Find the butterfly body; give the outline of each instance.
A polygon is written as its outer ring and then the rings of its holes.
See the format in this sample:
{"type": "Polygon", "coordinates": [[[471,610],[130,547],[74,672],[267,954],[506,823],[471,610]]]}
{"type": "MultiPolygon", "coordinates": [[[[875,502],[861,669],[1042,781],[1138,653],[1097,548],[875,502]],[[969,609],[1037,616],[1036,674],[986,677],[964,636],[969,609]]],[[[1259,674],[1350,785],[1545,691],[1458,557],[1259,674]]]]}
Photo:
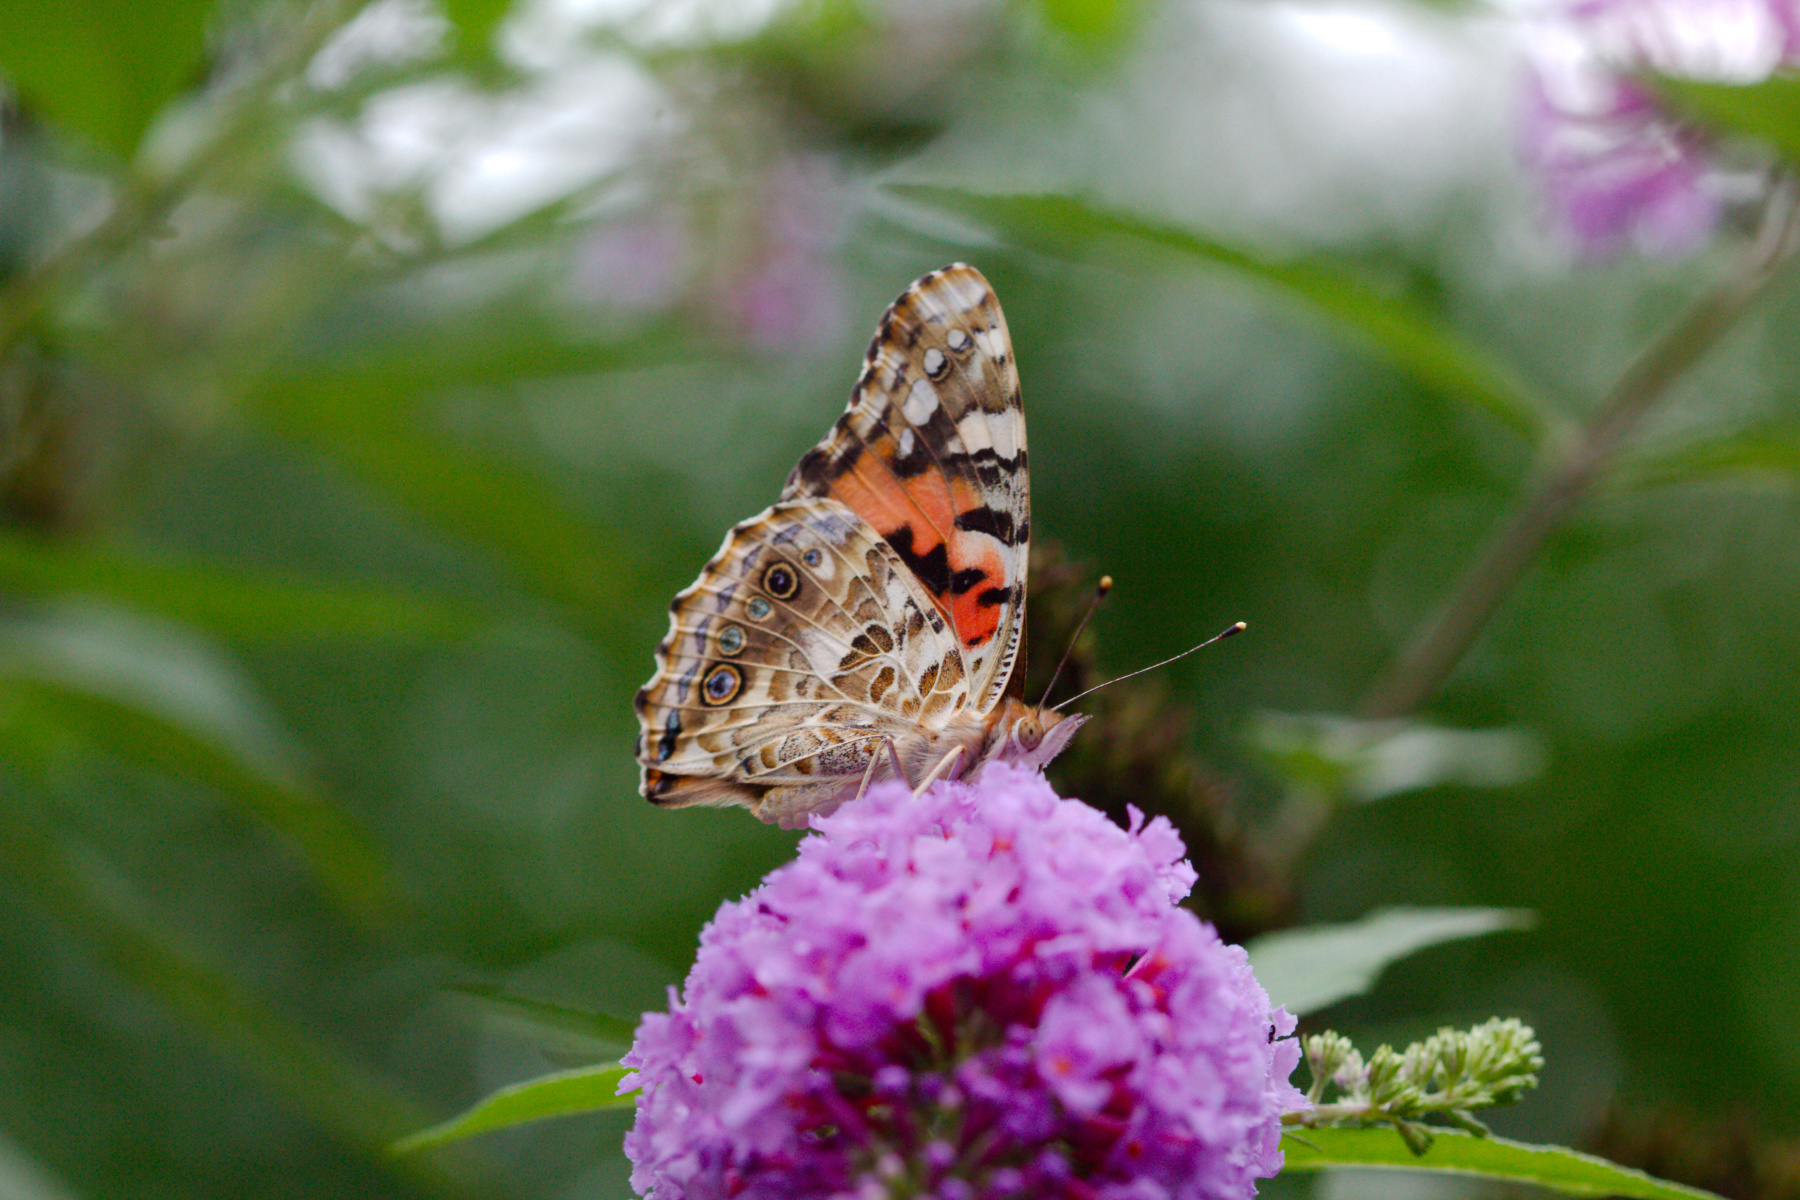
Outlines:
{"type": "Polygon", "coordinates": [[[799,461],[775,506],[734,527],[695,583],[676,596],[654,676],[637,695],[642,793],[659,806],[743,805],[764,820],[792,828],[856,795],[867,782],[900,774],[915,787],[937,773],[972,779],[992,760],[1039,767],[1063,747],[1082,720],[1027,704],[1010,692],[1021,651],[1029,534],[1029,498],[1024,420],[1010,340],[996,298],[978,271],[958,263],[920,278],[883,315],[847,410],[823,441],[799,461]]]}

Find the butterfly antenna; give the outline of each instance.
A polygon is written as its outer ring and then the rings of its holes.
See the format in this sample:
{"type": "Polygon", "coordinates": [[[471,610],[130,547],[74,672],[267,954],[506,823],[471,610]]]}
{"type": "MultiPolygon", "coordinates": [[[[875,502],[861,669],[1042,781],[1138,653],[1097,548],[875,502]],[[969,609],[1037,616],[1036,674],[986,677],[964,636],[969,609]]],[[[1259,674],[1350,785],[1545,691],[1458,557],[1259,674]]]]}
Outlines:
{"type": "Polygon", "coordinates": [[[1067,644],[1066,648],[1053,673],[1038,706],[1043,707],[1068,661],[1078,639],[1097,609],[1099,604],[1112,588],[1113,581],[1110,575],[1104,575],[1099,578],[1093,599],[1067,644]]]}
{"type": "Polygon", "coordinates": [[[1062,702],[1050,711],[1058,711],[1071,703],[1105,687],[1160,668],[1243,631],[1247,628],[1247,623],[1239,621],[1205,641],[1166,659],[1115,678],[1078,694],[1062,702]]]}

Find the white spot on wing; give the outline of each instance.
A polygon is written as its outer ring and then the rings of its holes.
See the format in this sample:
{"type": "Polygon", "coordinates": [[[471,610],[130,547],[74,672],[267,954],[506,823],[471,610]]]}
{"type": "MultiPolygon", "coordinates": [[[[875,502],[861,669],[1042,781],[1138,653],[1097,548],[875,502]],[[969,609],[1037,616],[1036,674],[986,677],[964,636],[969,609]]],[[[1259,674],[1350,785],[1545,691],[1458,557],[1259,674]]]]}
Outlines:
{"type": "Polygon", "coordinates": [[[1006,357],[1006,340],[1001,331],[995,328],[976,331],[975,338],[978,346],[985,355],[997,362],[1003,362],[1006,357]]]}
{"type": "Polygon", "coordinates": [[[968,344],[969,338],[965,331],[959,328],[952,328],[946,335],[946,342],[953,350],[962,351],[968,344]]]}
{"type": "Polygon", "coordinates": [[[933,347],[926,351],[923,361],[924,368],[928,374],[934,377],[943,370],[945,359],[943,352],[933,347]]]}
{"type": "Polygon", "coordinates": [[[966,451],[973,452],[993,447],[990,430],[991,424],[987,414],[979,409],[974,409],[964,415],[957,425],[957,432],[966,451]]]}
{"type": "Polygon", "coordinates": [[[902,430],[898,443],[898,457],[906,458],[911,455],[914,447],[915,437],[913,429],[909,426],[902,430]]]}
{"type": "Polygon", "coordinates": [[[902,407],[903,414],[910,423],[917,426],[925,424],[938,407],[939,401],[936,391],[926,379],[920,379],[915,381],[909,390],[902,407]]]}
{"type": "Polygon", "coordinates": [[[992,417],[986,423],[994,450],[1001,456],[1008,459],[1016,458],[1019,448],[1019,434],[1021,430],[1021,424],[1015,412],[1009,412],[992,417]]]}

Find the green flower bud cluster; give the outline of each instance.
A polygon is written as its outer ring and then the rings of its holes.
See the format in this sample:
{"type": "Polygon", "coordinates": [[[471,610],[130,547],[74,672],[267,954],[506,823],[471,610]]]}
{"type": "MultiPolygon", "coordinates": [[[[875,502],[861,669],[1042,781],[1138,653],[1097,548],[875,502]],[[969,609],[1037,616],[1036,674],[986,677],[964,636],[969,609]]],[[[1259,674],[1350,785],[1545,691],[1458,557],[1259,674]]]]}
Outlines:
{"type": "Polygon", "coordinates": [[[1286,1115],[1287,1124],[1304,1126],[1392,1124],[1416,1155],[1425,1153],[1434,1137],[1426,1121],[1432,1118],[1483,1137],[1490,1131],[1472,1113],[1477,1109],[1511,1103],[1537,1084],[1537,1072],[1544,1064],[1533,1030],[1516,1019],[1495,1019],[1465,1031],[1447,1028],[1398,1052],[1384,1043],[1366,1061],[1345,1036],[1329,1031],[1305,1037],[1302,1047],[1313,1078],[1307,1097],[1314,1107],[1286,1115]],[[1328,1102],[1325,1095],[1328,1084],[1337,1094],[1328,1102]]]}

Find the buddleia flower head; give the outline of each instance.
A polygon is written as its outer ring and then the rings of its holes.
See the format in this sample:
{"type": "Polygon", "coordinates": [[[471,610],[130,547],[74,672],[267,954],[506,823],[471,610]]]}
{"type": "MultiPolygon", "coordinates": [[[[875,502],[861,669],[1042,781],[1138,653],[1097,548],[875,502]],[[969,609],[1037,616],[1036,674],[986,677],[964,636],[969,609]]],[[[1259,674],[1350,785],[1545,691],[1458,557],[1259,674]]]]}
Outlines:
{"type": "Polygon", "coordinates": [[[1082,803],[1058,798],[1039,775],[994,763],[974,785],[942,784],[916,798],[903,785],[884,784],[815,825],[796,857],[743,899],[725,904],[708,927],[683,990],[641,1023],[622,1090],[641,1087],[636,1124],[626,1139],[635,1189],[662,1199],[927,1196],[958,1200],[1021,1197],[1241,1200],[1281,1167],[1280,1114],[1306,1102],[1287,1080],[1299,1056],[1291,1016],[1271,1006],[1241,951],[1177,904],[1195,882],[1178,836],[1162,818],[1122,829],[1082,803]]]}

